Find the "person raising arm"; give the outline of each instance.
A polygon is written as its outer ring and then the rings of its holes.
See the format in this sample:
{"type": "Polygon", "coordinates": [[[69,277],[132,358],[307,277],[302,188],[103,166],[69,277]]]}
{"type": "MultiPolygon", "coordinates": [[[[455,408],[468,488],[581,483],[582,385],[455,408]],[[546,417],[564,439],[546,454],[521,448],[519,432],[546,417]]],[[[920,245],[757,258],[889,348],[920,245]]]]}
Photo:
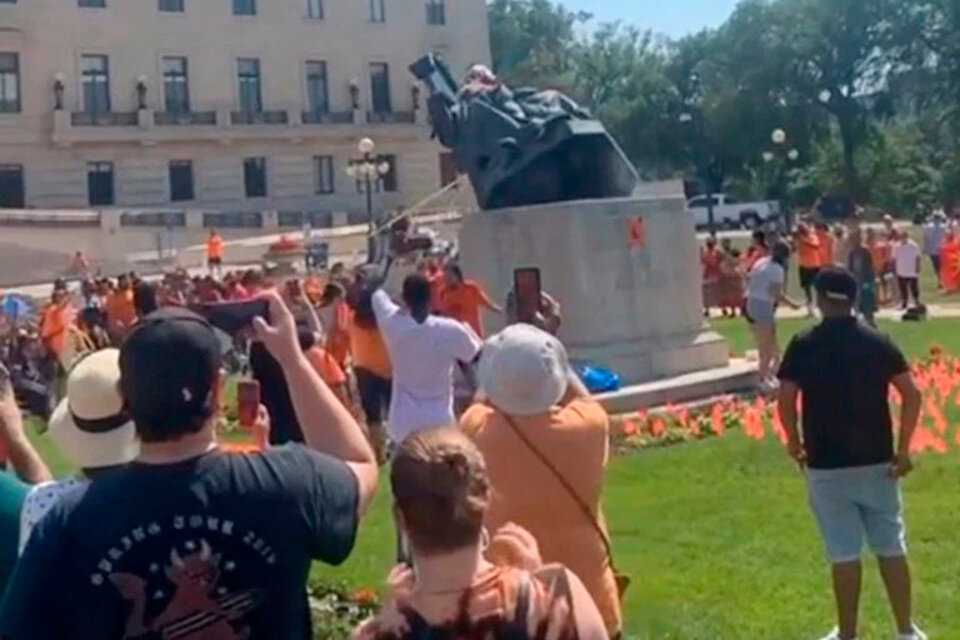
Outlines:
{"type": "Polygon", "coordinates": [[[377,460],[362,430],[348,409],[322,380],[301,349],[293,316],[276,291],[270,289],[259,296],[270,303],[270,324],[259,318],[254,321],[255,333],[282,367],[287,377],[290,395],[298,417],[302,417],[301,425],[306,443],[309,447],[329,454],[344,461],[357,478],[360,498],[359,509],[361,514],[365,512],[375,492],[378,475],[377,460]]]}

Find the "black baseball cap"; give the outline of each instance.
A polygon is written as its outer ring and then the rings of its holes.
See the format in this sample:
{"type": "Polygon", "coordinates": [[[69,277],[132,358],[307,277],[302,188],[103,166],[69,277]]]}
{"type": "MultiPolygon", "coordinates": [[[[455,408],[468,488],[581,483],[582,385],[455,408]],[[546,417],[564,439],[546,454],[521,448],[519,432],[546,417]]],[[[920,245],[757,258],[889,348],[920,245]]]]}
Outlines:
{"type": "Polygon", "coordinates": [[[853,303],[857,297],[858,288],[856,280],[852,273],[844,267],[829,267],[821,270],[816,278],[814,286],[818,294],[829,300],[840,302],[853,303]]]}
{"type": "Polygon", "coordinates": [[[177,422],[190,419],[210,409],[213,387],[222,364],[222,351],[221,342],[212,325],[199,315],[180,307],[165,307],[149,314],[134,326],[122,345],[120,355],[121,389],[128,411],[135,421],[140,420],[156,425],[177,428],[177,422]]]}

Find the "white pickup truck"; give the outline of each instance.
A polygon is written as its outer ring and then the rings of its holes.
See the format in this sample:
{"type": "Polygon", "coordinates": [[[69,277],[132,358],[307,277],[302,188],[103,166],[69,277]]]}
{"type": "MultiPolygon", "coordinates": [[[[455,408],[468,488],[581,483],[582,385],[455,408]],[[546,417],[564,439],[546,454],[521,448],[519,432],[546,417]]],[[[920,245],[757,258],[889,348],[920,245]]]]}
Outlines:
{"type": "MultiPolygon", "coordinates": [[[[779,216],[779,206],[774,202],[741,202],[731,196],[724,194],[713,194],[711,197],[713,201],[714,222],[717,227],[729,229],[740,228],[754,229],[771,220],[777,220],[779,216]]],[[[708,226],[709,219],[708,196],[699,196],[687,201],[687,209],[693,214],[697,228],[708,226]]]]}

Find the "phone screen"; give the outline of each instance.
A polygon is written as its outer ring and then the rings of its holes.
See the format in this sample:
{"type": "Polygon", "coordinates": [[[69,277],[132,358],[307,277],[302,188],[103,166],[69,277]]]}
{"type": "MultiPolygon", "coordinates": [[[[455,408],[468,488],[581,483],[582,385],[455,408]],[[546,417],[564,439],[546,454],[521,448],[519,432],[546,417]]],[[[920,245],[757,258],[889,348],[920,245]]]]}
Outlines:
{"type": "Polygon", "coordinates": [[[540,272],[539,268],[523,268],[514,270],[514,287],[517,309],[517,317],[520,322],[533,323],[539,311],[542,294],[540,272]]]}
{"type": "Polygon", "coordinates": [[[255,380],[245,380],[237,382],[237,415],[240,426],[249,427],[253,426],[256,421],[260,403],[260,384],[255,380]]]}
{"type": "Polygon", "coordinates": [[[194,310],[204,317],[215,327],[232,336],[241,330],[250,327],[255,317],[269,319],[269,303],[265,300],[246,300],[248,301],[204,304],[194,310]]]}

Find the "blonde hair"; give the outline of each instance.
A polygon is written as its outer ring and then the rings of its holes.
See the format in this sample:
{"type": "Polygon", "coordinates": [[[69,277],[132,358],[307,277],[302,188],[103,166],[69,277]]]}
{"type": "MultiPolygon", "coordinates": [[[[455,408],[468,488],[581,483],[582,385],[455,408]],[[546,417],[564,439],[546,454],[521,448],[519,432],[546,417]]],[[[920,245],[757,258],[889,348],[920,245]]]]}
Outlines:
{"type": "Polygon", "coordinates": [[[485,514],[489,505],[490,484],[483,456],[471,440],[455,427],[417,431],[402,442],[396,452],[391,471],[391,483],[396,505],[403,518],[407,534],[414,548],[425,554],[450,552],[472,544],[479,540],[485,514]]]}

